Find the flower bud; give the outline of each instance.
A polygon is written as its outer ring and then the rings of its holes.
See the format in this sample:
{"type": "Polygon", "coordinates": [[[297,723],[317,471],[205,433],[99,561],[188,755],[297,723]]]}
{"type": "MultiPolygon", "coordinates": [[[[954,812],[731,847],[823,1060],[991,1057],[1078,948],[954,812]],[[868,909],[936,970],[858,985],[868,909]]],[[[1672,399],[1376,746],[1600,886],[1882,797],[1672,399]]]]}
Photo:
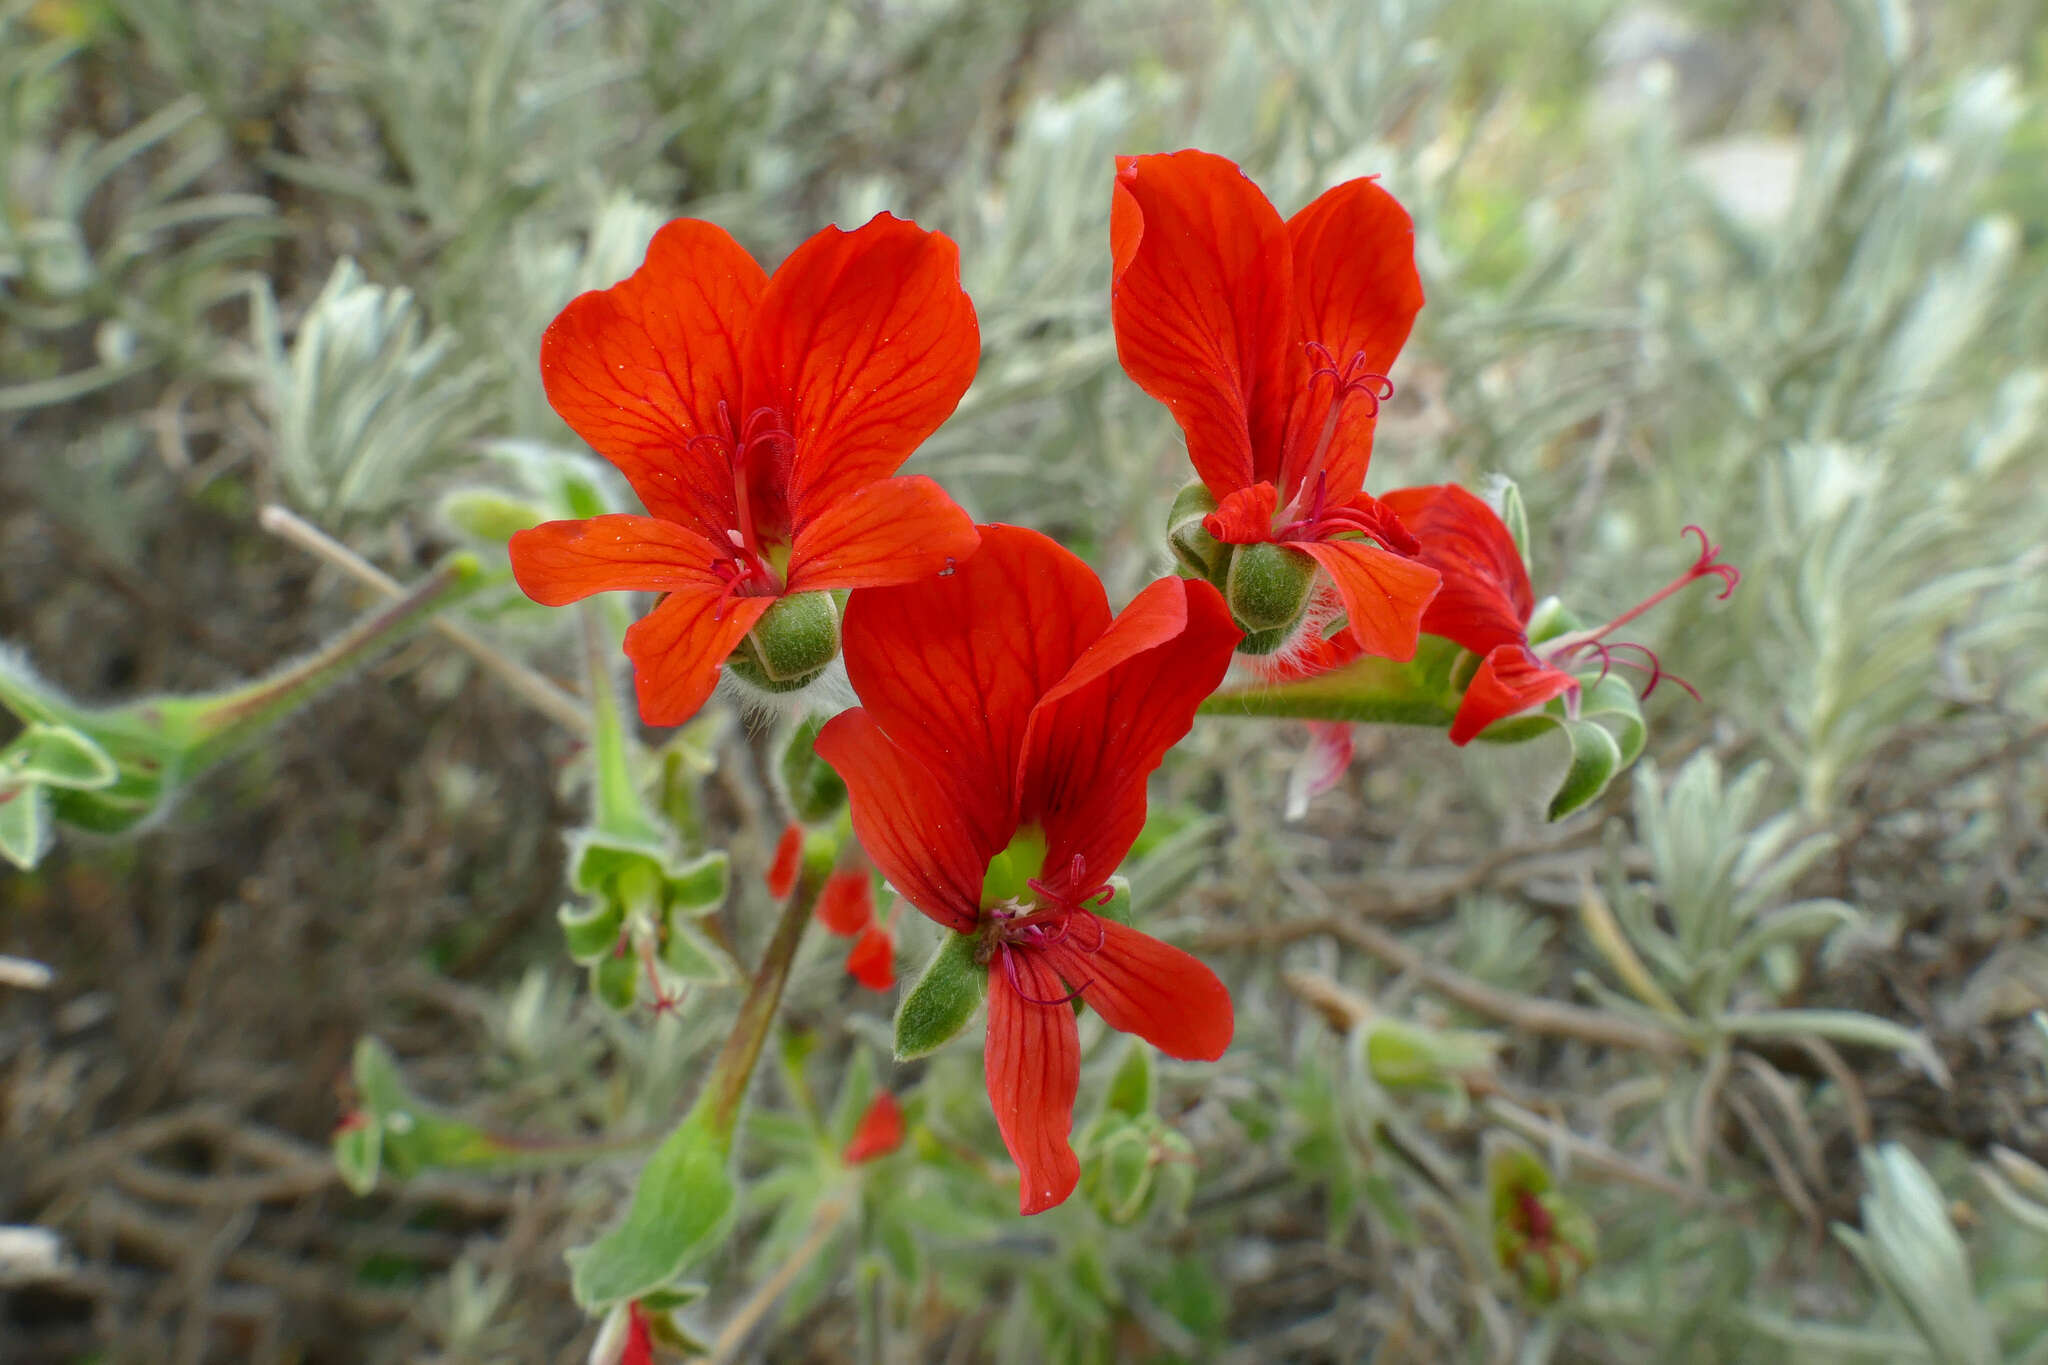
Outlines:
{"type": "Polygon", "coordinates": [[[848,794],[845,783],[830,766],[817,757],[814,746],[817,734],[824,724],[824,718],[812,714],[795,727],[785,743],[776,768],[791,809],[801,822],[820,826],[834,818],[845,806],[848,794]]]}
{"type": "Polygon", "coordinates": [[[1237,546],[1230,557],[1225,592],[1234,619],[1249,635],[1291,628],[1302,614],[1308,602],[1318,569],[1314,559],[1297,550],[1271,542],[1237,546]]]}
{"type": "Polygon", "coordinates": [[[770,692],[790,692],[808,685],[838,656],[840,641],[838,610],[829,592],[804,592],[779,597],[728,659],[728,666],[747,682],[770,692]]]}
{"type": "Polygon", "coordinates": [[[1177,494],[1171,506],[1167,521],[1167,540],[1178,564],[1188,573],[1216,583],[1226,567],[1228,548],[1206,530],[1202,522],[1218,507],[1217,499],[1200,481],[1186,484],[1177,494]]]}
{"type": "Polygon", "coordinates": [[[445,526],[464,537],[487,543],[504,544],[517,532],[534,526],[548,519],[547,511],[536,504],[487,487],[462,487],[451,490],[442,497],[436,507],[436,518],[445,526]]]}

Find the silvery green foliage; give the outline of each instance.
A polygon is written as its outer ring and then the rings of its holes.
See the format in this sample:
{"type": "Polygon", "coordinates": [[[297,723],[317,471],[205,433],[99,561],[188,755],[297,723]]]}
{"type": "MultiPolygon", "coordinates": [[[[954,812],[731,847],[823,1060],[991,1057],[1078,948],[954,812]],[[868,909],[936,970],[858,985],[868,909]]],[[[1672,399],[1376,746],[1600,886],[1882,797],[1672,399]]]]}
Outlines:
{"type": "Polygon", "coordinates": [[[0,414],[74,401],[166,362],[189,373],[219,367],[218,336],[204,321],[212,308],[250,289],[252,261],[280,231],[271,201],[259,195],[211,190],[206,181],[226,155],[225,141],[196,97],[176,98],[108,139],[75,128],[54,145],[45,140],[76,44],[32,31],[14,9],[0,14],[0,227],[0,319],[13,334],[0,342],[0,414]],[[90,360],[69,359],[63,342],[88,328],[90,360]]]}
{"type": "Polygon", "coordinates": [[[300,322],[287,348],[268,300],[256,310],[254,323],[263,358],[264,395],[276,428],[276,469],[295,502],[336,523],[353,516],[374,516],[422,493],[421,478],[452,459],[479,424],[483,373],[463,357],[457,335],[428,326],[410,290],[371,284],[353,260],[342,259],[300,322]]]}
{"type": "Polygon", "coordinates": [[[1862,1199],[1862,1230],[1837,1226],[1836,1233],[1925,1344],[1929,1356],[1940,1365],[1991,1365],[2000,1358],[1996,1337],[1976,1297],[1969,1257],[1950,1218],[1942,1192],[1919,1162],[1901,1145],[1887,1144],[1864,1154],[1864,1169],[1871,1190],[1862,1199]]]}

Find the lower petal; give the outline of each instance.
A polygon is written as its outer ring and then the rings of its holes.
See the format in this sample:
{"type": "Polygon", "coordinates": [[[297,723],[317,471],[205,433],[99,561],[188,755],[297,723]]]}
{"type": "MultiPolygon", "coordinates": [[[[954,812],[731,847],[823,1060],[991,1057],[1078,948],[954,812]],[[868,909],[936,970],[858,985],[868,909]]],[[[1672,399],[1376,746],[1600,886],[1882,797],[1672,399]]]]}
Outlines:
{"type": "Polygon", "coordinates": [[[1493,723],[1545,703],[1579,686],[1573,675],[1545,665],[1519,643],[1497,646],[1487,655],[1468,687],[1448,735],[1455,745],[1464,746],[1493,723]]]}
{"type": "Polygon", "coordinates": [[[981,536],[969,517],[927,476],[904,476],[872,483],[834,502],[799,524],[788,571],[791,591],[885,587],[934,576],[975,553],[981,536]]]}
{"type": "Polygon", "coordinates": [[[624,650],[633,661],[640,714],[647,725],[680,726],[698,711],[715,686],[721,664],[776,599],[769,597],[725,597],[722,590],[687,589],[670,592],[653,611],[626,631],[624,650]]]}
{"type": "Polygon", "coordinates": [[[1020,1214],[1035,1214],[1066,1201],[1078,1182],[1079,1164],[1069,1140],[1079,1073],[1078,1031],[1073,1011],[1062,1004],[1037,1003],[1058,1000],[1064,991],[1054,970],[1033,951],[1009,950],[991,966],[985,1057],[986,1078],[992,1106],[1003,1141],[1020,1170],[1020,1214]]]}
{"type": "Polygon", "coordinates": [[[1413,658],[1417,647],[1422,615],[1440,586],[1437,570],[1364,540],[1292,541],[1293,546],[1312,556],[1331,577],[1345,606],[1348,629],[1364,653],[1401,662],[1413,658]]]}
{"type": "Polygon", "coordinates": [[[1226,1050],[1234,1034],[1234,1014],[1228,991],[1210,969],[1189,954],[1111,919],[1087,915],[1074,917],[1064,937],[1039,952],[1112,1028],[1139,1036],[1171,1056],[1191,1060],[1214,1060],[1226,1050]]]}

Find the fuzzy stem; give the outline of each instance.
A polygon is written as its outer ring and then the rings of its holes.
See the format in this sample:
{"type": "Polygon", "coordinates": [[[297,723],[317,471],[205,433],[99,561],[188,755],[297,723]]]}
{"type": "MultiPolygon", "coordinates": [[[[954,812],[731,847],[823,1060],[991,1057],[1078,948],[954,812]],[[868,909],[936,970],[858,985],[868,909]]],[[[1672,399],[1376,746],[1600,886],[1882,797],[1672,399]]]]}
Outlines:
{"type": "Polygon", "coordinates": [[[1198,710],[1205,715],[1399,724],[1448,727],[1456,713],[1460,694],[1436,675],[1444,665],[1422,659],[1406,663],[1365,657],[1327,673],[1300,680],[1272,683],[1257,682],[1223,688],[1204,701],[1198,710]]]}
{"type": "Polygon", "coordinates": [[[708,1106],[710,1128],[722,1141],[729,1142],[755,1066],[774,1019],[801,939],[809,924],[822,881],[807,869],[784,909],[733,1027],[715,1062],[700,1104],[708,1106]]]}
{"type": "Polygon", "coordinates": [[[390,604],[355,623],[309,657],[256,682],[224,694],[177,703],[158,703],[167,716],[187,705],[194,709],[184,720],[185,763],[195,772],[220,760],[278,720],[425,624],[434,614],[478,586],[482,571],[472,556],[455,556],[390,604]]]}
{"type": "Polygon", "coordinates": [[[850,1196],[836,1193],[821,1204],[803,1241],[769,1278],[756,1289],[727,1322],[712,1345],[709,1356],[711,1365],[725,1365],[737,1359],[748,1338],[802,1273],[828,1244],[852,1207],[850,1196]]]}
{"type": "MultiPolygon", "coordinates": [[[[563,727],[579,734],[589,729],[590,721],[581,703],[545,677],[495,647],[466,628],[451,621],[438,620],[433,627],[507,685],[520,698],[563,727]]],[[[274,504],[264,507],[258,519],[262,528],[325,560],[366,585],[395,597],[403,591],[400,584],[339,542],[285,508],[274,504]]]]}

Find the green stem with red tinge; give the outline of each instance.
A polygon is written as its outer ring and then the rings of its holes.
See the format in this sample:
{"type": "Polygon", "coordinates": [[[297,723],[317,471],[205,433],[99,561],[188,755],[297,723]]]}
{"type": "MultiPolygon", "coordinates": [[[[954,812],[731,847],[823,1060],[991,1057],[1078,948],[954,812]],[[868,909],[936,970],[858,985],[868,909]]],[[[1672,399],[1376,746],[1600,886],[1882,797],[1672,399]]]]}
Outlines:
{"type": "Polygon", "coordinates": [[[823,880],[807,869],[785,906],[731,1031],[716,1059],[698,1107],[707,1112],[711,1129],[721,1141],[729,1144],[753,1072],[777,1012],[801,940],[810,920],[823,880]]]}

